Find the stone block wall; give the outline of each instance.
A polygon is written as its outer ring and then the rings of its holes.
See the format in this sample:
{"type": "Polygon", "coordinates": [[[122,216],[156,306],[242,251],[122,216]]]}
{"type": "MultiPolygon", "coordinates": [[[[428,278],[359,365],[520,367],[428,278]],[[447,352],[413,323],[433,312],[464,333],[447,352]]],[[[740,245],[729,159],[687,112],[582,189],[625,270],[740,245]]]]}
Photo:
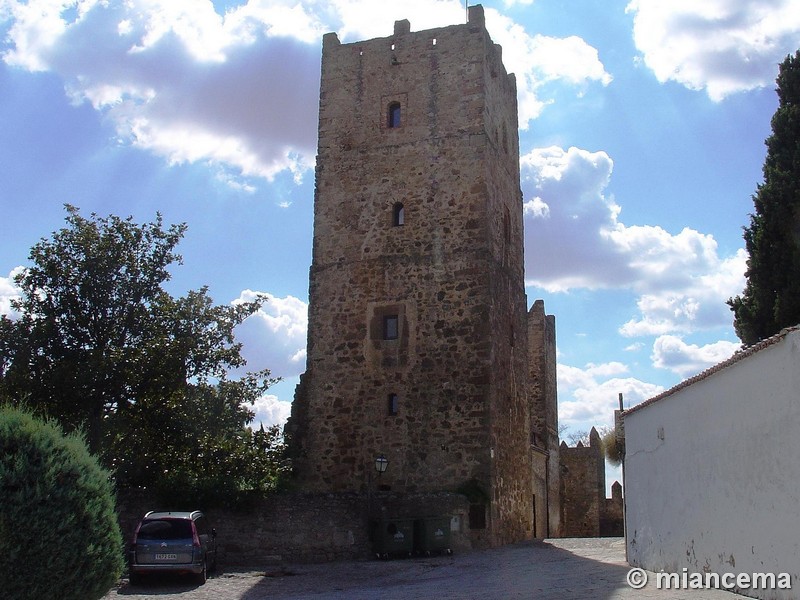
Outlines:
{"type": "Polygon", "coordinates": [[[624,534],[624,511],[622,493],[622,485],[616,480],[612,485],[612,498],[604,498],[600,518],[600,536],[605,537],[622,537],[624,534]]]}
{"type": "MultiPolygon", "coordinates": [[[[471,549],[468,525],[469,503],[465,497],[456,494],[404,495],[378,492],[371,495],[361,494],[281,494],[258,500],[240,510],[210,509],[205,511],[212,526],[217,530],[220,559],[223,565],[257,567],[286,563],[320,562],[369,558],[373,557],[369,526],[370,519],[389,518],[414,519],[433,516],[450,517],[452,549],[457,553],[471,549]]],[[[149,493],[127,492],[118,497],[117,508],[125,545],[130,543],[138,522],[146,512],[160,508],[149,493]]]]}
{"type": "Polygon", "coordinates": [[[575,448],[570,448],[563,441],[560,448],[561,474],[562,532],[563,537],[600,537],[600,525],[601,503],[605,496],[604,459],[597,430],[593,428],[590,437],[590,445],[585,446],[579,441],[575,448]],[[603,493],[598,493],[602,485],[603,493]]]}
{"type": "Polygon", "coordinates": [[[550,531],[548,497],[548,454],[544,449],[533,446],[531,449],[533,509],[533,528],[532,537],[539,539],[552,537],[550,531]]]}
{"type": "Polygon", "coordinates": [[[493,44],[485,28],[482,6],[471,6],[467,23],[412,33],[408,21],[397,21],[393,36],[345,44],[333,33],[323,38],[313,257],[310,278],[307,370],[298,387],[287,431],[292,445],[298,485],[307,492],[360,492],[368,488],[374,458],[382,453],[390,462],[381,484],[385,489],[406,494],[454,489],[476,479],[488,495],[487,535],[473,535],[496,545],[531,537],[533,528],[528,377],[527,301],[524,290],[522,200],[519,184],[516,89],[514,77],[505,73],[500,46],[493,44]],[[397,335],[385,336],[386,318],[397,320],[397,335]]]}
{"type": "Polygon", "coordinates": [[[592,427],[588,447],[581,442],[571,449],[563,441],[560,448],[561,475],[562,537],[573,537],[623,536],[623,509],[622,486],[616,481],[612,486],[612,497],[606,499],[605,458],[600,437],[596,429],[592,427]]]}
{"type": "Polygon", "coordinates": [[[575,448],[569,448],[562,443],[561,450],[562,530],[562,537],[599,537],[599,517],[600,513],[599,498],[596,491],[596,471],[594,467],[594,459],[590,448],[580,445],[575,448]]]}
{"type": "Polygon", "coordinates": [[[546,315],[543,300],[535,300],[527,315],[527,325],[529,368],[528,390],[530,405],[531,447],[541,449],[545,454],[546,467],[542,476],[545,483],[539,490],[534,492],[538,497],[541,493],[546,496],[544,502],[546,513],[546,532],[542,533],[538,527],[536,535],[550,537],[561,537],[561,497],[560,488],[561,466],[559,453],[556,363],[556,340],[555,319],[554,315],[546,315]]]}

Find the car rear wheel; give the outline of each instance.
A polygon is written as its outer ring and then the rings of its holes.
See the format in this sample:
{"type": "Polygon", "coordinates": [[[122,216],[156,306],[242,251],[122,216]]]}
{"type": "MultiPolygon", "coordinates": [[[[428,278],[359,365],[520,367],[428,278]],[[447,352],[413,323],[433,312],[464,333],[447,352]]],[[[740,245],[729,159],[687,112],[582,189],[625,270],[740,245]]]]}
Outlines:
{"type": "Polygon", "coordinates": [[[207,574],[208,570],[207,565],[207,559],[204,558],[203,562],[202,571],[195,576],[196,582],[200,585],[204,585],[207,580],[207,574]]]}

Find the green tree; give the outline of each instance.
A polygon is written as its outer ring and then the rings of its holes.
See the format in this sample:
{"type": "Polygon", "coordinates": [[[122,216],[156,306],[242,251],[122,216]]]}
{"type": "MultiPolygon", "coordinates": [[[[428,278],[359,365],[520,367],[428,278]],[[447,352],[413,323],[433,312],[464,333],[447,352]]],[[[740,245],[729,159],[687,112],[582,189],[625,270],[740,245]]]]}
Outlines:
{"type": "Polygon", "coordinates": [[[23,295],[11,304],[21,315],[14,321],[4,316],[0,328],[3,355],[0,388],[10,398],[27,397],[31,408],[57,419],[67,430],[86,429],[90,449],[96,454],[100,448],[103,422],[113,411],[122,410],[142,394],[142,388],[157,385],[166,368],[150,382],[158,363],[151,349],[154,336],[160,334],[160,307],[168,296],[161,286],[170,277],[167,267],[181,258],[173,251],[186,229],[181,225],[164,230],[160,215],[156,222],[142,226],[116,217],[84,219],[74,206],[66,206],[68,226],[54,233],[50,239],[43,239],[32,248],[29,257],[33,264],[14,279],[23,295]]]}
{"type": "Polygon", "coordinates": [[[753,198],[756,211],[750,217],[750,225],[744,228],[744,238],[748,255],[745,290],[742,295],[729,299],[728,303],[734,314],[734,326],[737,334],[744,344],[751,345],[778,332],[785,327],[800,324],[800,50],[793,56],[789,55],[780,66],[779,74],[776,81],[779,106],[772,119],[772,135],[766,140],[767,154],[763,168],[764,179],[753,198]]]}
{"type": "MultiPolygon", "coordinates": [[[[21,397],[36,412],[55,418],[69,431],[85,430],[91,451],[99,455],[121,484],[171,486],[178,477],[187,484],[198,480],[205,465],[204,476],[221,478],[233,468],[228,457],[244,454],[254,437],[247,427],[254,417],[249,407],[274,381],[266,370],[230,380],[228,373],[245,365],[233,329],[261,306],[261,301],[215,307],[205,288],[174,299],[162,286],[170,279],[169,266],[182,260],[175,250],[187,227],[183,224],[164,227],[160,214],[154,222],[142,225],[115,216],[83,218],[76,207],[67,205],[67,226],[36,244],[30,252],[31,265],[15,279],[22,296],[12,304],[19,316],[0,318],[0,396],[12,401],[21,397]]],[[[254,476],[230,478],[230,485],[243,485],[254,476]]],[[[273,440],[277,450],[281,440],[273,440]]]]}
{"type": "Polygon", "coordinates": [[[238,492],[249,491],[273,491],[278,487],[288,467],[285,462],[283,438],[279,426],[254,431],[245,425],[252,421],[253,415],[248,407],[266,388],[269,382],[260,381],[257,375],[249,374],[239,379],[188,385],[182,392],[155,402],[140,403],[125,415],[125,424],[117,429],[126,433],[112,437],[112,461],[118,482],[127,486],[152,486],[167,504],[178,504],[188,496],[207,505],[236,501],[238,492]]]}
{"type": "Polygon", "coordinates": [[[56,424],[36,419],[27,412],[6,405],[0,407],[0,557],[0,586],[4,597],[22,600],[48,598],[71,600],[89,600],[101,598],[119,578],[124,564],[122,539],[115,510],[113,493],[107,472],[100,468],[96,458],[90,455],[82,438],[75,434],[65,436],[56,424]]]}

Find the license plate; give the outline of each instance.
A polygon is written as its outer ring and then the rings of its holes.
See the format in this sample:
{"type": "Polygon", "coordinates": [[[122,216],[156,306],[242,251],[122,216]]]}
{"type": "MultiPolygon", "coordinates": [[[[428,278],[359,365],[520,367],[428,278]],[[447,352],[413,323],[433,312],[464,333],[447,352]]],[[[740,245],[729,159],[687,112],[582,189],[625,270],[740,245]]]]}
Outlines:
{"type": "Polygon", "coordinates": [[[155,560],[173,560],[177,559],[177,555],[175,554],[159,553],[154,556],[155,560]]]}

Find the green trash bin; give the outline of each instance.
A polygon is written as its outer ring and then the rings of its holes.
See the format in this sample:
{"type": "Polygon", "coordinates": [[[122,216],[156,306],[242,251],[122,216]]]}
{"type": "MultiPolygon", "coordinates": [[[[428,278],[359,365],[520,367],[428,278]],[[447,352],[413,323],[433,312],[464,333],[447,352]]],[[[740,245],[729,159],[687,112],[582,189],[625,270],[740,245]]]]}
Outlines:
{"type": "Polygon", "coordinates": [[[427,517],[418,519],[414,523],[414,529],[415,551],[419,554],[427,555],[444,553],[451,554],[451,540],[450,517],[427,517]]]}
{"type": "Polygon", "coordinates": [[[414,548],[414,528],[412,519],[382,519],[373,523],[372,539],[374,551],[378,558],[388,558],[392,556],[411,556],[414,548]]]}

